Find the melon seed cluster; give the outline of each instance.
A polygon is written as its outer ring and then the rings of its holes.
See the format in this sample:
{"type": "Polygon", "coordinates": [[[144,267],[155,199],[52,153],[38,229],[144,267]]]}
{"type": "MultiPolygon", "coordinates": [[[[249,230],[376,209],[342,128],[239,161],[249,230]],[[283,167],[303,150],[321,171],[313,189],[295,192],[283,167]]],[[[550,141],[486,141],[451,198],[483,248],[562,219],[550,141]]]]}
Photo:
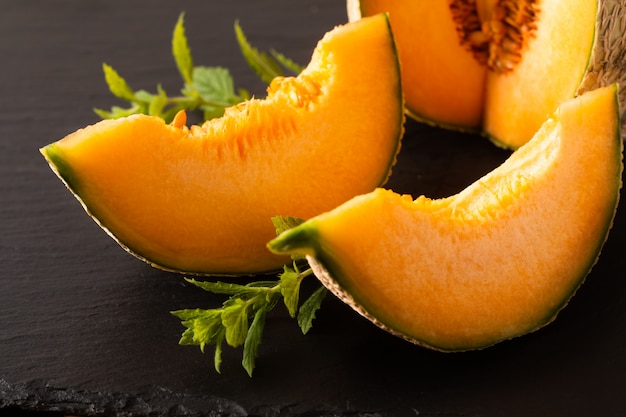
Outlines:
{"type": "Polygon", "coordinates": [[[450,0],[450,8],[460,41],[474,56],[478,62],[497,72],[504,73],[512,70],[522,59],[523,51],[529,40],[533,37],[537,27],[536,23],[538,19],[539,9],[537,0],[526,0],[522,1],[504,0],[496,1],[490,10],[486,10],[487,6],[474,0],[450,0]]]}

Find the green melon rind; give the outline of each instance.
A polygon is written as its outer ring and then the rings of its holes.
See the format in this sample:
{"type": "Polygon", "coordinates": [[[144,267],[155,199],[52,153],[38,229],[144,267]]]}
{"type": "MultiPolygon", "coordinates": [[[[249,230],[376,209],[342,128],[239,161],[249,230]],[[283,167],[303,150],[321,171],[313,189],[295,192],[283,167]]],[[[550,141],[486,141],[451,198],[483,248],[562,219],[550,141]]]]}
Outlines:
{"type": "MultiPolygon", "coordinates": [[[[229,277],[248,275],[253,274],[221,272],[183,271],[160,260],[155,258],[146,258],[141,251],[123,241],[117,236],[103,219],[107,217],[99,213],[97,204],[92,204],[81,196],[81,187],[79,177],[65,160],[63,157],[63,152],[55,142],[40,149],[40,151],[50,166],[52,170],[71,193],[79,202],[89,217],[111,238],[122,248],[128,253],[152,267],[166,272],[181,273],[192,275],[211,275],[229,277]]],[[[276,271],[267,271],[264,273],[270,273],[276,271]]]]}
{"type": "Polygon", "coordinates": [[[40,152],[44,157],[53,171],[62,181],[67,188],[74,194],[78,193],[79,186],[79,182],[70,165],[68,164],[63,156],[63,152],[57,144],[58,143],[52,143],[40,149],[40,152]]]}
{"type": "Polygon", "coordinates": [[[71,193],[79,202],[89,217],[111,238],[128,253],[138,259],[155,268],[166,272],[181,273],[191,275],[234,277],[261,274],[267,274],[276,272],[276,270],[269,270],[264,272],[244,273],[240,272],[234,273],[229,272],[187,271],[181,271],[180,269],[154,258],[147,258],[138,250],[124,242],[115,234],[107,224],[107,222],[102,220],[105,216],[99,215],[97,208],[97,204],[93,205],[87,200],[82,197],[80,191],[80,181],[69,164],[68,165],[63,157],[63,151],[55,142],[40,149],[40,152],[44,157],[52,170],[71,193]]]}
{"type": "MultiPolygon", "coordinates": [[[[102,220],[103,216],[98,213],[97,206],[91,204],[81,196],[81,188],[79,176],[75,174],[71,166],[66,163],[62,150],[55,142],[40,149],[40,152],[44,157],[52,170],[71,193],[79,202],[89,217],[122,248],[127,252],[137,258],[155,268],[169,272],[180,272],[179,270],[164,263],[160,263],[158,259],[146,259],[140,252],[119,239],[115,233],[110,229],[106,222],[102,220]]],[[[193,272],[185,272],[189,274],[196,274],[193,272]]],[[[226,276],[230,274],[222,274],[226,276]]]]}
{"type": "MultiPolygon", "coordinates": [[[[397,83],[396,86],[396,96],[402,110],[405,106],[405,102],[402,83],[401,72],[398,50],[388,13],[383,13],[385,19],[386,25],[390,39],[392,50],[392,54],[395,58],[395,70],[397,83]]],[[[405,131],[406,117],[404,111],[397,111],[398,118],[397,123],[398,129],[396,132],[396,142],[395,151],[391,156],[386,172],[380,182],[379,186],[385,185],[391,176],[393,168],[397,162],[397,159],[400,153],[402,145],[402,141],[405,131]]]]}

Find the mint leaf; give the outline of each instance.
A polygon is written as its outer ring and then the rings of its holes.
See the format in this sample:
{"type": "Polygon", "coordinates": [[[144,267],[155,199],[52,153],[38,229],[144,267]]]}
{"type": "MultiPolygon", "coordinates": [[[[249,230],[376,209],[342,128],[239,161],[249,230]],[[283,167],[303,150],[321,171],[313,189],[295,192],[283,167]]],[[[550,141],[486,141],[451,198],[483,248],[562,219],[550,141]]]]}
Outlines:
{"type": "Polygon", "coordinates": [[[124,78],[120,76],[118,72],[111,66],[103,62],[102,66],[106,82],[111,93],[115,96],[123,100],[129,101],[133,101],[135,98],[135,94],[133,90],[129,85],[124,78]]]}
{"type": "Polygon", "coordinates": [[[295,317],[297,313],[298,308],[300,285],[304,277],[297,269],[294,264],[294,270],[284,265],[284,270],[280,278],[280,283],[281,293],[283,297],[284,303],[291,317],[295,317]]]}
{"type": "Polygon", "coordinates": [[[299,218],[296,218],[288,216],[273,216],[271,220],[275,228],[277,236],[285,231],[295,227],[299,225],[305,221],[299,218]]]}
{"type": "Polygon", "coordinates": [[[204,120],[208,120],[221,117],[223,116],[225,112],[225,108],[220,106],[204,105],[206,106],[201,106],[200,108],[203,112],[203,116],[202,116],[204,120]]]}
{"type": "Polygon", "coordinates": [[[198,94],[202,102],[200,107],[203,111],[205,120],[220,117],[224,114],[225,108],[243,101],[243,98],[235,93],[235,89],[234,82],[230,73],[227,69],[220,67],[195,67],[193,73],[193,82],[191,88],[195,94],[198,94]]]}
{"type": "Polygon", "coordinates": [[[214,342],[215,338],[221,330],[221,320],[222,311],[214,309],[210,310],[193,309],[173,311],[172,314],[181,319],[183,325],[188,328],[181,337],[179,344],[184,345],[191,345],[196,344],[200,345],[201,351],[204,351],[204,345],[214,342]]]}
{"type": "Polygon", "coordinates": [[[260,51],[252,46],[248,41],[238,21],[236,21],[234,26],[236,38],[243,56],[249,66],[265,83],[269,84],[275,77],[283,75],[280,65],[273,59],[265,53],[260,51]]]}
{"type": "Polygon", "coordinates": [[[234,83],[229,71],[225,68],[221,67],[195,67],[193,71],[193,85],[204,101],[219,104],[225,106],[231,105],[239,101],[239,97],[235,93],[234,83]]]}
{"type": "Polygon", "coordinates": [[[148,91],[141,89],[142,90],[137,90],[135,93],[135,101],[146,103],[150,103],[154,98],[156,94],[149,93],[148,91]]]}
{"type": "Polygon", "coordinates": [[[284,67],[292,72],[296,75],[300,73],[305,68],[294,61],[282,54],[272,49],[270,52],[277,62],[281,64],[284,67]]]}
{"type": "Polygon", "coordinates": [[[215,343],[214,360],[214,367],[217,372],[221,373],[222,354],[223,348],[222,350],[223,343],[225,336],[225,332],[222,330],[216,337],[214,343],[215,343]]]}
{"type": "Polygon", "coordinates": [[[187,329],[179,341],[181,345],[199,345],[202,353],[206,344],[215,344],[214,367],[220,373],[223,340],[233,348],[244,344],[242,365],[251,377],[252,374],[265,323],[267,313],[272,310],[282,298],[289,313],[292,317],[298,316],[298,322],[304,334],[310,327],[324,294],[319,289],[298,309],[300,287],[304,278],[313,274],[311,268],[301,271],[294,261],[293,268],[285,266],[279,280],[254,281],[244,285],[222,282],[201,282],[191,278],[184,278],[187,282],[207,291],[230,296],[219,309],[204,310],[198,309],[173,311],[172,314],[180,318],[187,329]]]}
{"type": "Polygon", "coordinates": [[[96,108],[93,109],[95,113],[103,119],[112,119],[129,116],[133,114],[140,112],[141,107],[138,105],[133,105],[128,108],[122,108],[118,106],[113,106],[111,110],[112,111],[108,111],[96,108]]]}
{"type": "Polygon", "coordinates": [[[246,339],[244,343],[244,347],[242,365],[250,377],[252,375],[255,365],[255,361],[257,357],[259,347],[261,343],[262,335],[264,329],[267,312],[265,309],[259,309],[256,313],[248,331],[246,339]]]}
{"type": "Polygon", "coordinates": [[[283,69],[284,68],[295,74],[299,74],[304,68],[282,54],[272,49],[269,54],[259,50],[251,45],[247,39],[238,21],[234,24],[236,38],[242,54],[248,65],[265,83],[270,84],[274,78],[285,75],[283,69]]]}
{"type": "MultiPolygon", "coordinates": [[[[244,345],[242,365],[251,377],[261,341],[267,313],[273,309],[282,297],[289,313],[293,318],[297,313],[299,325],[303,319],[309,328],[321,300],[315,301],[312,296],[298,311],[300,286],[303,278],[313,273],[310,269],[301,272],[294,262],[293,269],[285,267],[280,280],[251,282],[245,285],[218,282],[212,283],[186,279],[191,284],[210,292],[227,295],[231,297],[218,309],[188,309],[174,311],[170,313],[179,318],[185,328],[179,341],[180,345],[198,345],[203,353],[207,345],[215,345],[214,366],[219,374],[221,366],[224,340],[231,346],[244,345]]],[[[195,66],[185,29],[184,13],[180,13],[172,34],[171,48],[173,57],[183,81],[179,96],[170,97],[159,84],[155,94],[144,90],[134,91],[122,76],[108,64],[102,64],[106,84],[115,97],[129,102],[129,108],[113,106],[110,111],[94,108],[94,112],[104,119],[118,118],[141,113],[162,117],[168,124],[180,110],[201,110],[205,120],[224,115],[225,108],[251,98],[250,93],[245,89],[237,89],[227,68],[195,66]]],[[[240,26],[236,20],[235,33],[240,49],[248,65],[268,84],[277,76],[283,75],[283,68],[295,73],[301,72],[302,67],[278,52],[271,50],[269,55],[255,48],[249,43],[240,26]]],[[[286,217],[277,217],[273,219],[277,234],[301,223],[301,219],[286,217]]]]}
{"type": "MultiPolygon", "coordinates": [[[[275,228],[276,234],[277,236],[286,231],[299,225],[305,221],[303,219],[287,216],[273,216],[271,220],[275,228]]],[[[306,259],[304,255],[295,254],[291,255],[291,259],[296,260],[301,260],[306,259]]]]}
{"type": "MultiPolygon", "coordinates": [[[[114,107],[109,111],[95,108],[94,112],[104,119],[118,118],[141,113],[161,117],[169,124],[180,110],[190,111],[201,110],[204,121],[223,116],[226,108],[251,98],[249,91],[242,88],[235,89],[235,84],[228,70],[218,66],[212,67],[194,66],[194,62],[186,33],[184,13],[180,13],[172,34],[171,49],[174,60],[183,81],[183,86],[180,90],[181,95],[170,97],[158,86],[155,94],[142,90],[135,92],[119,73],[107,64],[103,64],[105,79],[110,91],[118,98],[130,102],[130,108],[114,107]]],[[[251,46],[237,22],[235,28],[238,43],[246,61],[268,84],[275,76],[282,75],[282,67],[298,73],[300,68],[295,62],[272,50],[269,55],[251,46]]]]}
{"type": "Polygon", "coordinates": [[[303,334],[306,334],[312,327],[312,323],[315,317],[316,313],[320,308],[322,302],[329,291],[323,286],[321,286],[303,303],[298,312],[297,320],[303,334]]]}
{"type": "Polygon", "coordinates": [[[222,314],[222,324],[225,329],[225,335],[226,341],[230,346],[235,347],[239,346],[244,343],[248,332],[248,303],[240,298],[230,299],[228,305],[224,307],[222,314]]]}
{"type": "Polygon", "coordinates": [[[185,83],[190,84],[192,83],[192,75],[194,66],[191,52],[185,32],[184,19],[184,13],[181,13],[174,28],[172,39],[172,53],[179,71],[185,83]]]}
{"type": "MultiPolygon", "coordinates": [[[[237,295],[241,297],[245,295],[254,294],[259,291],[252,286],[253,283],[246,285],[237,284],[221,282],[210,282],[198,281],[192,278],[185,278],[186,281],[206,291],[211,292],[216,294],[237,295]]],[[[275,281],[267,281],[269,282],[278,283],[275,281]]],[[[264,281],[262,286],[266,286],[264,281]]]]}
{"type": "Polygon", "coordinates": [[[159,84],[157,88],[158,94],[156,95],[149,95],[151,96],[149,101],[148,112],[149,115],[159,116],[162,117],[164,110],[168,103],[168,98],[166,93],[159,84]]]}

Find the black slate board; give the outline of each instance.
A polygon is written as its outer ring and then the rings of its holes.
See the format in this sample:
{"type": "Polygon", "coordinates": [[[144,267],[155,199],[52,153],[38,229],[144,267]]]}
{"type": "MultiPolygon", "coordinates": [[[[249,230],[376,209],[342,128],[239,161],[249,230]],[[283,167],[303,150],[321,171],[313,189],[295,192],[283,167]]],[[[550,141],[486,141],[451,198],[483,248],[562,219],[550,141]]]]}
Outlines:
{"type": "MultiPolygon", "coordinates": [[[[147,415],[320,416],[374,415],[389,416],[626,416],[626,306],[625,259],[626,220],[621,207],[601,259],[576,297],[553,324],[533,334],[478,352],[444,355],[413,346],[372,326],[334,298],[327,298],[310,334],[304,336],[283,310],[271,313],[253,379],[240,366],[241,350],[225,350],[221,376],[213,371],[211,355],[177,344],[183,327],[168,311],[184,308],[216,307],[224,300],[186,285],[181,276],[155,270],[127,254],[95,225],[52,173],[36,149],[98,119],[90,109],[117,104],[105,86],[100,68],[103,60],[115,67],[136,88],[154,89],[158,82],[173,93],[180,85],[169,47],[171,31],[180,11],[186,11],[187,34],[198,65],[222,65],[231,69],[237,83],[262,96],[265,89],[243,62],[236,45],[232,25],[238,17],[250,40],[259,47],[276,49],[305,64],[317,40],[334,25],[346,22],[343,0],[149,1],[56,0],[46,1],[3,0],[0,10],[0,325],[0,415],[52,414],[143,416],[147,415]]],[[[389,186],[400,192],[440,197],[452,194],[501,163],[508,154],[479,137],[456,134],[408,122],[403,151],[389,186]]]]}

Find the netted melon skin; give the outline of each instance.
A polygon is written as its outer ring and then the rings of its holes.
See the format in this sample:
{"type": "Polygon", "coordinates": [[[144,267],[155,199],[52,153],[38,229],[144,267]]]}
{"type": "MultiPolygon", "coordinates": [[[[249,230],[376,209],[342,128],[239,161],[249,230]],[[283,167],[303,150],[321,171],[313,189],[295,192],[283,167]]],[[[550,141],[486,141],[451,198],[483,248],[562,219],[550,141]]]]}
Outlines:
{"type": "Polygon", "coordinates": [[[623,141],[626,136],[626,7],[626,2],[622,0],[599,0],[594,45],[592,52],[589,59],[589,63],[576,95],[580,95],[585,92],[616,83],[618,84],[618,94],[621,111],[621,136],[623,141]]]}

